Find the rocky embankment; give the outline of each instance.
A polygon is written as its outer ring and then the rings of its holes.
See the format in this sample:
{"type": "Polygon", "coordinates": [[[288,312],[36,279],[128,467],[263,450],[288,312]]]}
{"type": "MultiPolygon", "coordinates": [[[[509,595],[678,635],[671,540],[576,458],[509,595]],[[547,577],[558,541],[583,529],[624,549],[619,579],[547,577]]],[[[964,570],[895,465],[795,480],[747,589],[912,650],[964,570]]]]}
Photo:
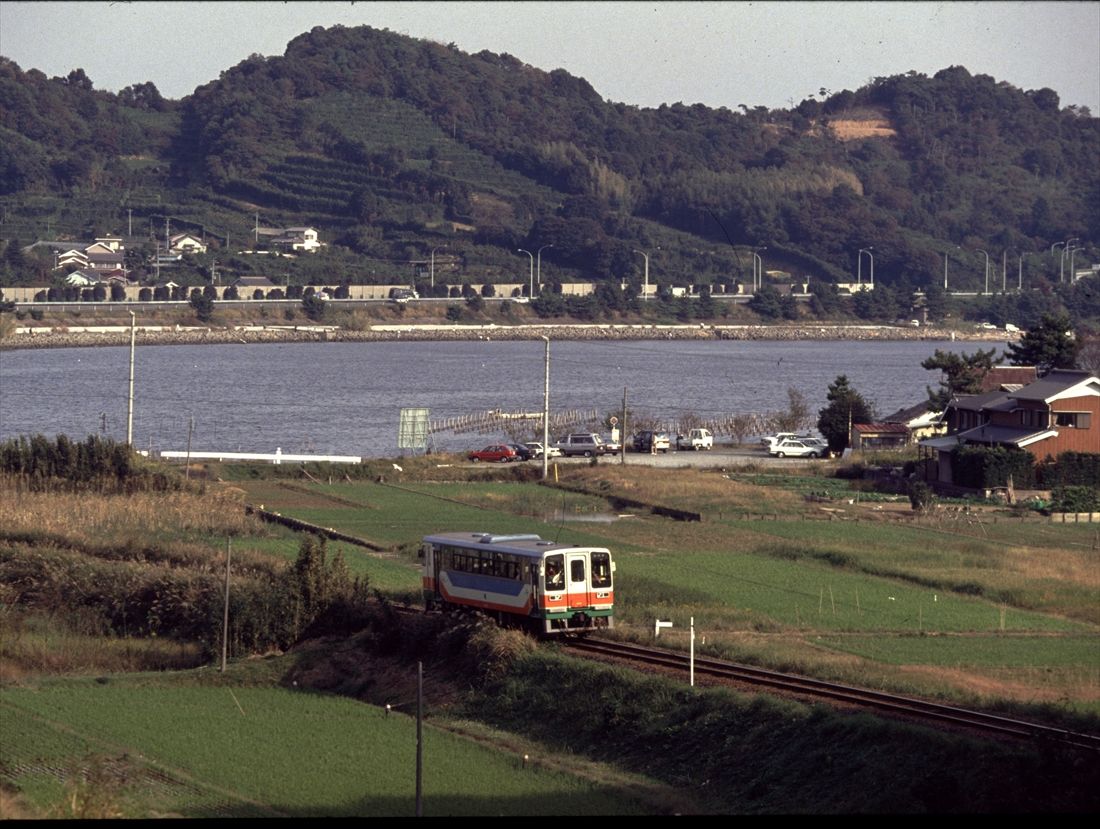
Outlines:
{"type": "MultiPolygon", "coordinates": [[[[953,340],[1004,342],[1017,336],[1001,331],[959,332],[941,328],[876,325],[765,325],[537,324],[509,326],[489,325],[379,325],[357,330],[328,326],[268,326],[190,327],[137,326],[135,339],[143,345],[253,344],[259,343],[324,342],[518,340],[656,340],[953,340]]],[[[0,349],[55,348],[129,345],[130,332],[129,326],[102,326],[93,328],[20,328],[0,341],[0,349]]]]}

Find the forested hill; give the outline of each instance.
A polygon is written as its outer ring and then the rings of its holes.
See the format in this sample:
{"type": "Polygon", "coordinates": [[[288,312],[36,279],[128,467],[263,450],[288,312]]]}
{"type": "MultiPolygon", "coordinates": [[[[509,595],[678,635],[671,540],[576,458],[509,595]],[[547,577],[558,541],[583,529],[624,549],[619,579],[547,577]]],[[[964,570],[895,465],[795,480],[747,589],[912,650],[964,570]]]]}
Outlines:
{"type": "Polygon", "coordinates": [[[178,218],[244,235],[256,210],[268,224],[314,224],[343,249],[380,260],[412,259],[446,243],[468,268],[518,270],[516,248],[543,249],[542,267],[584,278],[637,278],[642,262],[635,249],[662,250],[654,264],[666,281],[752,280],[748,246],[767,246],[768,267],[819,280],[848,281],[856,271],[858,250],[873,245],[876,281],[921,285],[939,278],[945,250],[1025,254],[1075,236],[1086,246],[1100,243],[1100,121],[1085,110],[1062,106],[1053,90],[1024,91],[961,67],[875,79],[857,91],[824,91],[789,110],[669,105],[650,110],[604,100],[586,81],[561,70],[544,73],[506,54],[474,53],[366,27],[317,29],[293,39],[283,57],[251,57],[181,101],[165,101],[149,83],[113,95],[96,90],[80,69],[62,80],[0,60],[0,194],[15,213],[32,193],[115,192],[115,205],[156,212],[146,195],[156,190],[178,218]]]}

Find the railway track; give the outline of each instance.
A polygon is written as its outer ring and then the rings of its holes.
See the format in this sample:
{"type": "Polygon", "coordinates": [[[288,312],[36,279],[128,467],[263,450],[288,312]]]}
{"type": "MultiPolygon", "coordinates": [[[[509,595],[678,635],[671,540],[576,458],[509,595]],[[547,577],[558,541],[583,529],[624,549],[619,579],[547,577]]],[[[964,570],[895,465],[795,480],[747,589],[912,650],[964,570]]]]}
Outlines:
{"type": "MultiPolygon", "coordinates": [[[[1056,742],[1100,753],[1100,736],[1073,732],[1058,728],[902,696],[696,656],[693,669],[697,675],[770,687],[805,696],[827,699],[919,720],[975,729],[989,735],[1009,736],[1019,739],[1056,742]]],[[[690,669],[688,654],[594,638],[562,639],[562,645],[573,651],[683,671],[686,676],[690,669]]]]}

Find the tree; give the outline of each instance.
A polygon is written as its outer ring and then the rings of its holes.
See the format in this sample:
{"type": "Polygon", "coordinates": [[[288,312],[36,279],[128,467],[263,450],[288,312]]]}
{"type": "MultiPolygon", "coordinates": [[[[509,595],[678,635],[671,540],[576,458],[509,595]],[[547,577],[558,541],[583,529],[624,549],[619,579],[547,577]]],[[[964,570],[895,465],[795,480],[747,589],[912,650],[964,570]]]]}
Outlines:
{"type": "Polygon", "coordinates": [[[1073,331],[1073,324],[1067,314],[1043,314],[1039,324],[1026,331],[1021,337],[1019,343],[1009,344],[1006,354],[1012,365],[1023,366],[1035,366],[1040,377],[1055,369],[1073,369],[1083,344],[1073,331]]]}
{"type": "Polygon", "coordinates": [[[809,425],[812,421],[811,409],[803,394],[797,388],[789,387],[787,391],[789,403],[787,410],[774,413],[770,418],[776,432],[797,432],[809,425]]]}
{"type": "Polygon", "coordinates": [[[835,382],[829,385],[827,395],[828,405],[820,411],[817,423],[818,429],[828,442],[830,451],[840,452],[849,445],[850,427],[855,424],[872,422],[873,416],[871,407],[857,391],[850,386],[845,375],[839,375],[835,382]]]}
{"type": "Polygon", "coordinates": [[[308,318],[316,322],[320,322],[324,319],[327,308],[327,301],[321,298],[315,293],[311,293],[302,299],[302,309],[308,318]]]}
{"type": "Polygon", "coordinates": [[[197,289],[190,294],[189,303],[194,310],[197,318],[201,323],[209,322],[213,314],[214,304],[213,300],[197,289]]]}
{"type": "Polygon", "coordinates": [[[930,411],[943,412],[952,398],[959,394],[975,394],[981,391],[982,381],[986,375],[999,360],[994,360],[995,349],[991,349],[987,352],[980,350],[970,356],[937,350],[932,357],[928,358],[921,363],[922,367],[929,370],[941,370],[944,375],[938,391],[927,387],[930,411]]]}

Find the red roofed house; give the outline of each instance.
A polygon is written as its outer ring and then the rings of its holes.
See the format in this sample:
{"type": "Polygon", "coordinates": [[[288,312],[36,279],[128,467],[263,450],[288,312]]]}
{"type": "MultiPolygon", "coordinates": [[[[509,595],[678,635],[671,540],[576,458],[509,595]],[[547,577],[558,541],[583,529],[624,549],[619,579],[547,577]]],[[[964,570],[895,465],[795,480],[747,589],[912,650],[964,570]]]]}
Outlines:
{"type": "Polygon", "coordinates": [[[922,441],[920,446],[936,451],[938,458],[937,481],[952,484],[951,451],[960,444],[974,444],[1015,447],[1029,451],[1038,463],[1067,451],[1100,453],[1100,378],[1085,371],[1063,370],[1056,369],[1026,385],[953,398],[946,411],[949,427],[948,436],[922,441]]]}
{"type": "Polygon", "coordinates": [[[871,423],[867,424],[853,424],[850,436],[850,445],[853,451],[868,449],[897,448],[903,447],[909,443],[910,431],[906,424],[896,423],[871,423]]]}

